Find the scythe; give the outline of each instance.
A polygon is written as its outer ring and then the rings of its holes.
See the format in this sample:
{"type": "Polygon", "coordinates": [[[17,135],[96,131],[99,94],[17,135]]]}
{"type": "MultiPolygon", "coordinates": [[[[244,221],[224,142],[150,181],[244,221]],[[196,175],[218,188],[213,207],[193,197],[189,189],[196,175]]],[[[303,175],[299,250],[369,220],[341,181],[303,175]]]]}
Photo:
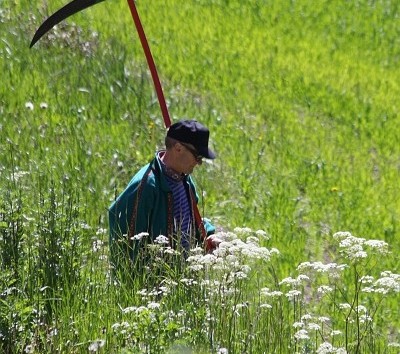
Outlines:
{"type": "MultiPolygon", "coordinates": [[[[171,127],[171,122],[168,110],[159,78],[151,51],[135,5],[134,0],[127,0],[136,29],[140,39],[141,43],[151,74],[156,91],[160,107],[166,128],[171,127]]],[[[76,13],[105,0],[73,0],[45,20],[36,32],[31,42],[30,47],[31,47],[46,33],[63,20],[76,13]]],[[[205,245],[206,250],[212,250],[212,242],[207,236],[202,219],[201,217],[196,203],[194,203],[193,208],[195,217],[195,221],[205,245]]]]}
{"type": "MultiPolygon", "coordinates": [[[[127,0],[135,26],[150,70],[152,78],[156,91],[160,107],[166,128],[170,128],[171,122],[167,106],[160,81],[151,51],[135,5],[134,0],[127,0]]],[[[57,11],[43,22],[36,32],[30,44],[30,48],[46,33],[59,23],[72,15],[89,7],[104,1],[105,0],[74,0],[69,3],[57,11]]]]}

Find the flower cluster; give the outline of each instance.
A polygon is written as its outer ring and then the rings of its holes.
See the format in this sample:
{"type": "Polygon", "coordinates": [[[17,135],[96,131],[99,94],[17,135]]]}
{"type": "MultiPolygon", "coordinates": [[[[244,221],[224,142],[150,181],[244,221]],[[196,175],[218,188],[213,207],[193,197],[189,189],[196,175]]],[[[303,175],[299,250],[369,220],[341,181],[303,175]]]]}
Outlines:
{"type": "Polygon", "coordinates": [[[105,344],[105,340],[101,339],[98,339],[91,342],[88,348],[89,353],[94,353],[99,351],[105,344]]]}
{"type": "Polygon", "coordinates": [[[368,247],[372,253],[379,254],[388,254],[388,245],[386,242],[379,240],[367,240],[363,238],[359,238],[354,236],[349,232],[338,232],[333,235],[333,238],[339,242],[340,252],[343,256],[351,261],[356,262],[368,257],[365,247],[368,247]]]}
{"type": "Polygon", "coordinates": [[[325,264],[319,261],[315,261],[317,262],[304,262],[300,264],[297,268],[298,271],[303,271],[307,270],[314,273],[322,273],[327,274],[329,278],[336,279],[334,278],[339,278],[341,273],[349,266],[345,264],[330,263],[326,264],[325,264]]]}
{"type": "MultiPolygon", "coordinates": [[[[212,239],[219,241],[219,247],[210,254],[203,254],[201,249],[198,248],[191,250],[191,254],[187,260],[190,269],[195,270],[210,269],[211,267],[215,270],[230,270],[235,269],[241,271],[236,275],[239,277],[245,277],[250,270],[249,266],[242,264],[246,261],[257,260],[269,261],[272,255],[280,253],[277,249],[268,249],[259,245],[259,237],[252,235],[251,229],[240,229],[236,228],[237,234],[232,232],[220,232],[212,235],[212,239]],[[238,238],[238,234],[247,237],[245,241],[238,238]]],[[[260,230],[255,233],[261,237],[266,237],[260,230]]]]}
{"type": "Polygon", "coordinates": [[[341,354],[345,354],[348,352],[345,350],[346,349],[341,347],[339,348],[334,347],[331,343],[327,342],[323,342],[318,348],[316,352],[318,354],[325,354],[332,353],[341,354]]]}
{"type": "Polygon", "coordinates": [[[396,274],[389,271],[385,271],[381,273],[381,277],[374,281],[373,277],[369,276],[370,277],[364,277],[359,281],[364,283],[368,283],[371,285],[363,288],[363,292],[372,293],[387,294],[392,292],[396,293],[400,293],[400,274],[396,274]]]}
{"type": "Polygon", "coordinates": [[[325,316],[315,316],[310,314],[306,314],[301,317],[300,322],[294,322],[293,327],[297,330],[293,336],[296,342],[305,341],[309,341],[313,338],[315,338],[315,333],[324,340],[317,348],[316,353],[324,354],[327,353],[339,353],[343,354],[347,352],[343,347],[335,348],[327,339],[331,339],[333,343],[333,337],[343,333],[338,330],[331,330],[331,319],[325,316]]]}

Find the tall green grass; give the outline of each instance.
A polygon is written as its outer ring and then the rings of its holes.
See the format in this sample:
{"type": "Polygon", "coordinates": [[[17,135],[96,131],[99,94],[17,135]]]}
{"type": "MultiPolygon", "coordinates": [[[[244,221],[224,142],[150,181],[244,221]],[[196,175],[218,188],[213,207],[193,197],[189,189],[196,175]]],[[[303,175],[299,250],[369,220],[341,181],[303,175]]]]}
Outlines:
{"type": "MultiPolygon", "coordinates": [[[[0,251],[2,263],[0,298],[0,350],[6,352],[87,352],[90,348],[105,352],[214,352],[225,348],[232,352],[315,352],[320,338],[296,342],[294,323],[307,312],[317,312],[318,303],[299,300],[296,310],[283,299],[273,304],[272,312],[258,313],[257,300],[263,287],[274,288],[287,276],[297,277],[297,264],[307,261],[328,263],[340,255],[331,234],[347,230],[361,238],[386,240],[394,251],[399,247],[399,126],[398,107],[399,87],[399,6],[391,1],[320,2],[296,1],[165,1],[137,2],[138,9],[157,65],[173,121],[185,116],[196,118],[210,127],[212,144],[219,158],[195,171],[194,177],[202,194],[201,212],[212,219],[219,230],[232,230],[237,226],[266,230],[273,238],[263,245],[280,249],[279,262],[258,266],[257,276],[235,285],[241,292],[225,306],[221,296],[210,308],[207,290],[199,284],[215,273],[199,275],[193,288],[181,280],[194,274],[167,274],[166,278],[179,284],[173,292],[160,297],[141,297],[144,282],[120,283],[111,278],[107,239],[107,208],[138,168],[148,161],[162,144],[165,131],[150,77],[126,2],[107,1],[69,19],[29,50],[30,39],[42,20],[65,2],[0,1],[0,251]],[[160,299],[161,308],[149,309],[147,305],[160,299]],[[146,310],[126,312],[124,308],[146,306],[146,310]]],[[[397,352],[386,344],[399,342],[398,293],[383,302],[364,338],[358,337],[361,327],[349,329],[347,338],[357,338],[342,344],[351,352],[397,352]]],[[[368,265],[343,274],[343,297],[360,295],[353,277],[368,273],[368,265]]],[[[379,269],[399,273],[398,257],[396,251],[378,261],[379,269]]],[[[330,308],[322,308],[326,316],[338,320],[334,299],[330,308]]],[[[318,284],[312,282],[303,287],[306,301],[318,284]]],[[[148,293],[162,281],[156,277],[146,289],[148,293]]],[[[371,308],[373,301],[366,297],[362,305],[371,308]]]]}

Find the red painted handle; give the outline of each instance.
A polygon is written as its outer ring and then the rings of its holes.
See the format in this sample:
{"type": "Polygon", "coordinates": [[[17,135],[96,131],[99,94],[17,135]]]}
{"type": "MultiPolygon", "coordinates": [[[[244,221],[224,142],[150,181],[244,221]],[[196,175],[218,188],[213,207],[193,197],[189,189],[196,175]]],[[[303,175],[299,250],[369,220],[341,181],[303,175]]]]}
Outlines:
{"type": "Polygon", "coordinates": [[[171,122],[167,106],[165,100],[162,88],[157,71],[148,43],[146,36],[144,31],[135,5],[134,0],[127,0],[129,5],[132,16],[144,51],[151,74],[156,91],[159,103],[162,113],[164,121],[166,128],[170,128],[171,122]]]}

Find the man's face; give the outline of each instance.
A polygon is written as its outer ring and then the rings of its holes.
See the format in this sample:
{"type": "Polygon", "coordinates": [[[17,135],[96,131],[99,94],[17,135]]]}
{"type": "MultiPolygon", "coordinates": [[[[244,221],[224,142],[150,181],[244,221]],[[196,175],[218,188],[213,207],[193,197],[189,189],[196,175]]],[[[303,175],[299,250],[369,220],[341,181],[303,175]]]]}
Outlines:
{"type": "Polygon", "coordinates": [[[181,172],[185,174],[191,174],[196,166],[202,164],[202,156],[200,156],[196,150],[192,145],[186,143],[182,143],[178,142],[177,145],[179,153],[179,161],[178,161],[181,172]]]}

